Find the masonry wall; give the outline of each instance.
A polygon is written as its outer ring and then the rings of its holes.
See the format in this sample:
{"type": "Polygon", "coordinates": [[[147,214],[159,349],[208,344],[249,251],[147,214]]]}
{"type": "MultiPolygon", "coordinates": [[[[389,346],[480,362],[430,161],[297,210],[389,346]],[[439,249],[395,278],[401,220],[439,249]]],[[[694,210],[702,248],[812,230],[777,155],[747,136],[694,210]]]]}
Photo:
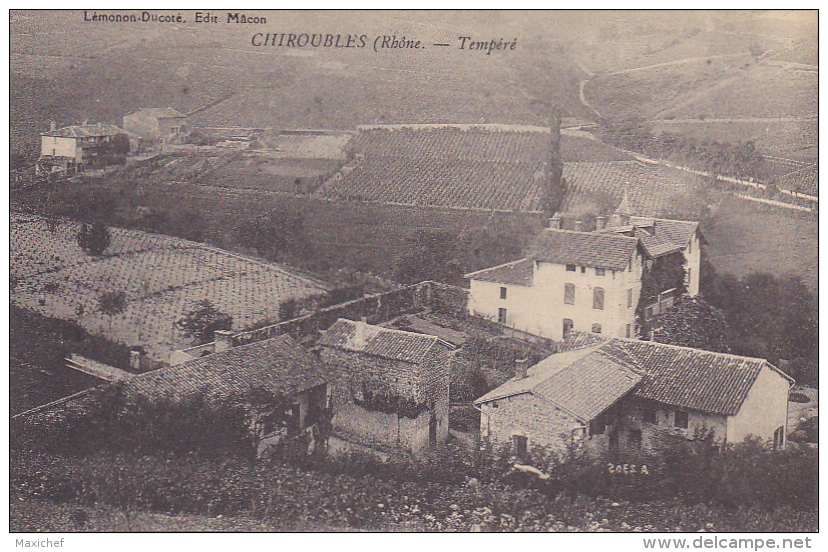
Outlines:
{"type": "Polygon", "coordinates": [[[727,429],[727,437],[729,442],[734,443],[740,442],[749,435],[759,437],[764,440],[772,440],[774,432],[781,427],[786,440],[787,432],[787,419],[788,397],[791,383],[765,363],[749,392],[738,413],[729,419],[727,429]]]}
{"type": "Polygon", "coordinates": [[[345,433],[348,439],[361,444],[382,449],[397,449],[408,450],[416,454],[428,451],[430,413],[426,411],[415,419],[400,417],[396,414],[368,410],[356,404],[350,403],[341,407],[334,417],[332,422],[335,433],[345,433]]]}
{"type": "Polygon", "coordinates": [[[531,451],[534,446],[541,446],[552,452],[565,453],[572,440],[573,431],[578,432],[582,425],[575,418],[546,401],[532,394],[527,393],[481,404],[481,436],[489,438],[492,442],[502,444],[511,444],[514,435],[521,435],[527,437],[527,450],[531,451]]]}
{"type": "MultiPolygon", "coordinates": [[[[642,448],[653,450],[660,444],[659,439],[666,434],[692,438],[697,429],[707,428],[714,431],[715,438],[722,440],[726,438],[728,420],[726,416],[670,406],[658,402],[645,400],[634,397],[622,399],[617,408],[620,417],[624,417],[625,429],[640,429],[642,433],[642,448]],[[688,425],[686,429],[677,427],[675,423],[677,411],[688,412],[688,425]],[[656,423],[646,422],[644,411],[648,408],[654,408],[656,423]]],[[[624,446],[627,435],[620,435],[620,444],[624,446]]]]}

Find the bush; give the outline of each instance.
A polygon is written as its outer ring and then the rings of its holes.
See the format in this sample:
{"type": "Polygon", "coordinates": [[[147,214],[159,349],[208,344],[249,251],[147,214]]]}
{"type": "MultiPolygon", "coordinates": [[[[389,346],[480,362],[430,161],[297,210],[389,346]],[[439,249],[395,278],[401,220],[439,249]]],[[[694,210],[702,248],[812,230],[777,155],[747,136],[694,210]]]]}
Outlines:
{"type": "Polygon", "coordinates": [[[808,403],[812,400],[808,396],[802,393],[794,392],[790,394],[789,399],[790,402],[800,403],[803,404],[808,403]]]}

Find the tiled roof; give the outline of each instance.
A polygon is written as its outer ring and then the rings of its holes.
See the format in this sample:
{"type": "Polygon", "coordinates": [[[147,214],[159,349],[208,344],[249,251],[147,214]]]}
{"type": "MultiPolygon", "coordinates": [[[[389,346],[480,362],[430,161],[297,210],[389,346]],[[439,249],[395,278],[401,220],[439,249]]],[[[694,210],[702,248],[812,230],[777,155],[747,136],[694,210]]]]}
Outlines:
{"type": "MultiPolygon", "coordinates": [[[[629,222],[639,225],[652,225],[652,233],[656,236],[662,238],[683,248],[687,246],[694,233],[698,229],[699,223],[695,221],[672,220],[666,219],[631,216],[629,222]]],[[[651,229],[647,228],[648,232],[651,229]]]]}
{"type": "Polygon", "coordinates": [[[445,341],[434,336],[403,331],[376,326],[344,319],[340,319],[329,328],[318,342],[319,346],[363,353],[389,359],[414,363],[418,363],[425,359],[433,347],[443,347],[450,351],[453,347],[445,341]],[[363,324],[364,335],[361,343],[358,334],[358,324],[363,324]]]}
{"type": "Polygon", "coordinates": [[[546,229],[539,236],[533,248],[532,257],[537,260],[561,264],[572,264],[618,270],[622,270],[626,267],[638,244],[638,239],[621,235],[609,233],[580,232],[552,229],[546,229]]]}
{"type": "MultiPolygon", "coordinates": [[[[602,352],[620,359],[622,355],[633,360],[635,368],[646,375],[634,392],[636,396],[674,406],[723,415],[733,415],[737,413],[762,368],[766,366],[782,374],[766,360],[645,341],[614,338],[597,347],[602,352]]],[[[571,351],[584,346],[584,342],[577,334],[563,343],[562,350],[571,351]]],[[[793,381],[786,376],[782,375],[786,380],[793,381]]]]}
{"type": "Polygon", "coordinates": [[[469,279],[491,282],[514,285],[532,286],[533,282],[534,260],[530,258],[527,258],[467,274],[464,276],[469,279]]]}
{"type": "Polygon", "coordinates": [[[132,378],[125,383],[126,392],[135,392],[150,397],[172,396],[177,398],[201,391],[218,395],[243,394],[255,388],[261,388],[275,394],[292,395],[328,382],[330,377],[323,363],[311,353],[306,350],[287,334],[272,339],[253,343],[203,357],[179,365],[148,372],[132,378]]]}
{"type": "MultiPolygon", "coordinates": [[[[628,225],[619,227],[608,227],[602,230],[601,233],[614,233],[639,238],[645,250],[650,257],[656,258],[671,253],[682,250],[687,247],[693,235],[698,229],[699,222],[662,219],[632,216],[628,225]]],[[[699,234],[703,244],[705,239],[699,234]]]]}
{"type": "Polygon", "coordinates": [[[42,133],[43,136],[80,138],[112,136],[120,134],[126,134],[126,131],[115,125],[102,123],[90,125],[76,125],[65,127],[52,131],[42,133]]]}
{"type": "Polygon", "coordinates": [[[186,117],[186,115],[176,110],[169,107],[165,107],[161,108],[142,108],[124,116],[127,117],[137,116],[146,119],[180,118],[186,117]]]}
{"type": "Polygon", "coordinates": [[[529,370],[526,378],[519,380],[512,380],[474,402],[479,404],[507,396],[528,392],[538,395],[551,402],[585,422],[592,420],[635,387],[643,377],[620,359],[603,353],[595,348],[552,355],[529,370]]]}

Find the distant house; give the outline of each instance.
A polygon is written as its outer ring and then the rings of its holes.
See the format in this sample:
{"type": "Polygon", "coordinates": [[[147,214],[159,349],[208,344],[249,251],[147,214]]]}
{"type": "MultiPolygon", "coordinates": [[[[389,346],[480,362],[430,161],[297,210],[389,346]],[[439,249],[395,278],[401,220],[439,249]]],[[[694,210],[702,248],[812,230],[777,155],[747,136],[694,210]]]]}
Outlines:
{"type": "Polygon", "coordinates": [[[454,346],[434,336],[378,327],[362,322],[340,319],[326,331],[318,343],[322,360],[337,373],[333,405],[334,410],[333,431],[345,440],[382,449],[421,453],[433,448],[446,439],[448,435],[450,365],[454,346]]]}
{"type": "Polygon", "coordinates": [[[95,168],[107,164],[107,157],[101,153],[104,145],[110,144],[120,135],[125,135],[128,139],[128,133],[115,125],[107,124],[88,124],[68,126],[58,129],[52,122],[51,130],[41,134],[41,154],[37,164],[37,173],[60,171],[70,174],[81,172],[87,168],[95,168]]]}
{"type": "Polygon", "coordinates": [[[725,442],[739,442],[749,435],[770,441],[778,448],[786,445],[788,392],[794,381],[766,360],[636,340],[603,338],[587,334],[577,334],[563,344],[563,352],[552,355],[529,369],[519,366],[514,378],[475,401],[481,410],[481,434],[496,442],[513,444],[518,455],[537,446],[561,453],[573,444],[595,452],[607,451],[618,452],[657,448],[660,437],[676,436],[693,438],[697,429],[706,428],[715,432],[715,437],[725,442]]]}
{"type": "MultiPolygon", "coordinates": [[[[605,216],[597,217],[596,231],[564,230],[557,215],[550,220],[550,228],[543,230],[536,240],[529,257],[465,275],[470,281],[469,311],[512,327],[559,341],[563,339],[572,331],[584,331],[611,337],[631,338],[637,336],[636,313],[642,291],[642,276],[648,264],[666,255],[681,253],[685,260],[685,285],[689,294],[696,295],[699,289],[701,243],[705,243],[696,222],[630,216],[625,195],[609,226],[605,226],[605,216]]],[[[654,316],[673,303],[659,298],[655,305],[645,305],[645,316],[654,316]]]]}
{"type": "Polygon", "coordinates": [[[162,108],[142,108],[123,117],[123,128],[141,137],[144,141],[168,143],[182,140],[189,134],[190,130],[187,115],[168,107],[162,108]]]}

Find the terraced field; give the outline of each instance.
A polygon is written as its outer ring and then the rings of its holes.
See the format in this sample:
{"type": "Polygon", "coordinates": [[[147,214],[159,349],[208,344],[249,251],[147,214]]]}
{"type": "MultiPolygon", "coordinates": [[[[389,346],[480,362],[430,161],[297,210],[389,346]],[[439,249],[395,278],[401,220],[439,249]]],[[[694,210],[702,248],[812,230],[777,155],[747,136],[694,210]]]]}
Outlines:
{"type": "Polygon", "coordinates": [[[565,163],[563,177],[566,182],[566,194],[562,210],[569,213],[612,212],[618,206],[626,188],[632,211],[638,215],[680,219],[698,220],[705,207],[705,183],[703,178],[687,172],[669,168],[659,164],[651,164],[638,161],[621,161],[606,163],[565,163]]]}
{"type": "Polygon", "coordinates": [[[361,201],[400,205],[446,207],[484,210],[536,212],[542,209],[542,193],[548,181],[548,163],[551,137],[545,128],[495,125],[486,126],[452,125],[410,125],[397,127],[361,128],[353,141],[356,158],[326,183],[317,193],[319,199],[361,201]]]}
{"type": "Polygon", "coordinates": [[[173,325],[200,300],[206,299],[233,317],[235,330],[266,320],[276,319],[281,301],[323,293],[327,289],[324,283],[296,273],[277,265],[263,263],[190,241],[131,230],[111,228],[112,242],[101,258],[89,257],[78,248],[75,238],[78,228],[77,223],[63,222],[54,233],[49,232],[42,218],[25,215],[12,215],[10,231],[11,301],[22,307],[55,317],[75,320],[88,331],[101,334],[130,346],[142,345],[153,358],[165,360],[171,351],[188,345],[190,341],[173,325]],[[123,291],[127,297],[127,307],[123,313],[110,318],[98,311],[98,299],[104,292],[123,291]]]}

